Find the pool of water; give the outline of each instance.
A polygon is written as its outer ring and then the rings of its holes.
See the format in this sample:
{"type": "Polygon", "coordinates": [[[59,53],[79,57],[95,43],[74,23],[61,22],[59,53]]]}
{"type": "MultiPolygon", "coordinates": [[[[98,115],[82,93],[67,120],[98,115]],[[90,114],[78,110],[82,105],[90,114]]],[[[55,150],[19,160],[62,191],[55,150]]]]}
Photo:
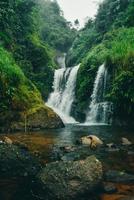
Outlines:
{"type": "MultiPolygon", "coordinates": [[[[64,128],[60,129],[46,130],[34,132],[22,133],[5,134],[15,142],[19,142],[26,145],[31,152],[40,158],[41,161],[44,165],[46,162],[50,162],[50,155],[53,150],[54,145],[59,146],[74,145],[79,138],[87,135],[92,134],[98,136],[105,144],[109,143],[113,143],[117,144],[121,143],[121,137],[127,137],[130,141],[134,143],[134,129],[130,127],[117,127],[102,125],[96,125],[86,126],[82,124],[69,124],[64,128]]],[[[92,151],[92,154],[95,154],[102,162],[105,169],[116,169],[134,174],[134,155],[129,155],[126,151],[125,153],[119,152],[112,152],[104,154],[105,153],[99,152],[92,151]]],[[[0,180],[0,195],[2,192],[3,198],[2,196],[1,200],[10,200],[14,199],[14,191],[19,187],[20,194],[25,192],[21,192],[22,182],[18,186],[18,181],[14,180],[0,180]]],[[[21,200],[23,198],[19,197],[18,196],[17,200],[21,200]]],[[[134,186],[132,186],[129,190],[133,190],[134,186]]],[[[110,197],[109,197],[103,199],[109,200],[110,197]]],[[[117,198],[111,198],[110,200],[114,200],[117,198]]],[[[0,138],[4,137],[0,134],[0,138]]],[[[32,197],[28,197],[28,199],[30,198],[32,197]]]]}
{"type": "MultiPolygon", "coordinates": [[[[26,145],[31,152],[37,154],[39,154],[44,162],[49,162],[49,157],[54,145],[59,146],[74,145],[78,139],[79,139],[83,136],[85,136],[91,134],[98,136],[104,143],[105,144],[110,143],[121,144],[121,138],[123,137],[127,137],[133,144],[134,142],[134,132],[133,128],[129,127],[117,127],[102,125],[96,125],[86,126],[82,124],[67,124],[65,128],[48,130],[47,129],[42,131],[34,132],[23,133],[5,134],[13,140],[13,142],[19,142],[26,145]]],[[[117,154],[113,152],[113,157],[117,154]]],[[[124,165],[122,165],[123,163],[120,166],[123,168],[124,165]]],[[[117,156],[118,156],[120,155],[118,152],[117,156]]],[[[106,155],[102,155],[103,158],[106,155]]],[[[119,158],[117,157],[117,161],[119,158]]],[[[95,153],[94,151],[93,154],[95,153]]]]}

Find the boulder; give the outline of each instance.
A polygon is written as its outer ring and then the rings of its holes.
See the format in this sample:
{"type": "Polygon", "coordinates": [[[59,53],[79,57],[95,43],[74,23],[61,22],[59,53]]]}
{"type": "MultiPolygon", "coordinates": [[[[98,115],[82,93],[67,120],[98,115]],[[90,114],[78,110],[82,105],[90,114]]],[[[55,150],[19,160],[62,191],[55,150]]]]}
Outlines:
{"type": "Polygon", "coordinates": [[[13,142],[9,137],[5,136],[4,137],[3,143],[4,142],[6,144],[12,145],[13,143],[13,142]]]}
{"type": "Polygon", "coordinates": [[[27,151],[16,146],[17,145],[5,144],[0,144],[0,177],[23,177],[28,176],[33,177],[37,174],[41,167],[37,160],[27,151]]]}
{"type": "Polygon", "coordinates": [[[45,105],[45,106],[39,108],[32,111],[27,114],[26,119],[25,119],[23,115],[22,116],[20,121],[16,122],[12,122],[10,129],[13,131],[15,130],[20,131],[24,131],[26,125],[26,129],[29,130],[37,131],[38,130],[48,128],[52,129],[55,128],[60,128],[64,127],[64,125],[62,121],[58,115],[50,108],[45,105]],[[26,120],[26,124],[25,123],[26,120]]]}
{"type": "Polygon", "coordinates": [[[102,145],[103,144],[102,140],[100,140],[97,136],[93,135],[88,135],[90,136],[85,136],[81,138],[81,140],[82,144],[87,145],[91,146],[90,147],[91,149],[92,147],[92,149],[97,147],[98,146],[102,145]]]}
{"type": "Polygon", "coordinates": [[[40,129],[47,128],[60,128],[64,127],[64,125],[62,121],[58,115],[50,108],[46,107],[42,108],[41,108],[34,113],[32,113],[32,114],[28,116],[28,126],[31,128],[42,128],[40,129]]]}
{"type": "Polygon", "coordinates": [[[46,165],[46,167],[41,170],[37,177],[39,185],[40,185],[40,194],[38,194],[38,196],[42,195],[40,199],[49,200],[53,200],[51,199],[60,200],[71,200],[86,194],[86,193],[93,192],[99,184],[102,178],[102,167],[101,163],[97,160],[95,156],[92,156],[88,157],[84,160],[75,161],[63,162],[62,161],[50,163],[46,165]]]}

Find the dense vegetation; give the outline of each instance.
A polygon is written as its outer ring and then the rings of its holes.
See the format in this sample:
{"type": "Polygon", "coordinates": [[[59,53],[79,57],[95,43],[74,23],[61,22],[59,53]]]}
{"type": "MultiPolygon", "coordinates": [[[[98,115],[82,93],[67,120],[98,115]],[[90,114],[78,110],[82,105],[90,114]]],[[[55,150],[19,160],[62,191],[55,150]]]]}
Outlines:
{"type": "Polygon", "coordinates": [[[22,0],[8,1],[2,0],[0,3],[0,35],[1,45],[10,51],[15,59],[17,64],[21,67],[27,77],[33,81],[46,99],[51,89],[53,78],[53,70],[56,66],[54,62],[54,59],[58,50],[67,51],[71,44],[74,36],[74,30],[71,30],[67,22],[61,14],[60,8],[56,1],[51,2],[50,0],[39,1],[29,0],[22,0]]]}
{"type": "Polygon", "coordinates": [[[69,23],[64,19],[59,6],[56,1],[45,0],[41,1],[29,0],[16,0],[12,1],[8,0],[1,0],[0,3],[0,122],[1,120],[0,126],[3,125],[8,129],[8,125],[10,128],[10,122],[20,119],[23,114],[28,114],[42,105],[46,116],[48,111],[43,102],[41,94],[45,100],[52,89],[54,69],[58,66],[56,66],[55,58],[60,51],[66,52],[70,46],[75,35],[75,30],[70,28],[69,23]]]}
{"type": "Polygon", "coordinates": [[[72,66],[81,62],[76,85],[76,100],[73,107],[75,111],[73,114],[78,119],[84,119],[86,109],[89,104],[95,78],[99,65],[105,62],[111,76],[110,83],[105,99],[114,102],[115,108],[115,119],[119,119],[125,121],[133,119],[134,115],[133,111],[134,107],[134,90],[133,92],[134,79],[134,0],[105,0],[100,5],[95,19],[89,19],[82,30],[78,32],[72,27],[71,23],[66,21],[60,8],[56,0],[53,1],[49,0],[17,0],[11,1],[1,0],[0,5],[0,68],[1,78],[0,94],[1,116],[9,107],[9,111],[14,111],[9,118],[17,116],[15,110],[19,110],[23,111],[28,110],[32,107],[32,99],[36,106],[42,102],[40,91],[44,99],[47,99],[48,95],[52,91],[52,86],[54,70],[57,66],[55,58],[63,52],[68,52],[68,54],[66,62],[68,66],[72,66]]]}
{"type": "Polygon", "coordinates": [[[69,50],[67,61],[68,65],[72,65],[76,64],[80,62],[82,63],[79,71],[77,81],[75,109],[76,109],[75,116],[81,119],[82,113],[86,112],[86,109],[89,104],[91,94],[93,89],[93,85],[97,70],[100,65],[105,62],[109,70],[111,77],[110,87],[106,94],[105,98],[113,102],[115,106],[114,113],[115,119],[120,119],[122,122],[127,121],[131,121],[134,117],[134,89],[133,91],[134,84],[134,53],[134,17],[133,13],[134,9],[134,1],[132,0],[129,1],[125,0],[117,1],[119,0],[104,0],[102,4],[99,7],[97,15],[94,21],[89,19],[84,28],[80,30],[77,38],[76,38],[70,51],[69,50]]]}
{"type": "Polygon", "coordinates": [[[39,92],[29,79],[27,79],[24,74],[20,68],[15,62],[11,54],[10,54],[5,50],[1,47],[0,50],[0,120],[0,126],[1,126],[5,125],[8,130],[8,125],[10,128],[10,124],[14,119],[14,121],[20,119],[21,115],[23,115],[32,111],[32,109],[42,106],[43,102],[43,101],[39,92]]]}
{"type": "Polygon", "coordinates": [[[46,0],[48,1],[42,1],[40,12],[42,22],[41,31],[41,37],[43,41],[47,42],[50,46],[59,51],[63,52],[67,52],[71,45],[75,37],[76,31],[74,28],[71,28],[72,25],[71,22],[68,22],[64,19],[62,11],[61,11],[59,6],[56,1],[51,1],[53,2],[46,0]]]}

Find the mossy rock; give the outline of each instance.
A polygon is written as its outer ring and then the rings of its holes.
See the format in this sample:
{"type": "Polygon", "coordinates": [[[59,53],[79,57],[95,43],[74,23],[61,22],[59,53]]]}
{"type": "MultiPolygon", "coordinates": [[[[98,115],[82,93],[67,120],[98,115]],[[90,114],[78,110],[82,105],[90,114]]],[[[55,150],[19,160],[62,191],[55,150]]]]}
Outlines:
{"type": "Polygon", "coordinates": [[[63,127],[63,124],[61,120],[56,113],[54,113],[51,109],[46,106],[42,98],[40,93],[36,87],[24,74],[20,68],[15,62],[11,54],[4,49],[0,47],[0,130],[2,131],[19,130],[23,130],[27,128],[31,129],[36,128],[58,128],[63,127]]]}
{"type": "Polygon", "coordinates": [[[12,122],[11,126],[11,130],[14,131],[21,131],[25,130],[25,127],[28,130],[33,130],[49,128],[60,128],[64,127],[64,125],[62,121],[58,115],[50,108],[48,108],[45,104],[44,106],[37,108],[34,109],[32,113],[29,112],[26,116],[22,115],[21,120],[21,121],[16,122],[12,122]]]}
{"type": "Polygon", "coordinates": [[[41,168],[41,166],[36,158],[35,158],[27,151],[18,147],[18,146],[11,144],[13,145],[5,144],[0,144],[0,176],[3,177],[19,177],[23,177],[27,176],[34,177],[38,172],[41,168]]]}

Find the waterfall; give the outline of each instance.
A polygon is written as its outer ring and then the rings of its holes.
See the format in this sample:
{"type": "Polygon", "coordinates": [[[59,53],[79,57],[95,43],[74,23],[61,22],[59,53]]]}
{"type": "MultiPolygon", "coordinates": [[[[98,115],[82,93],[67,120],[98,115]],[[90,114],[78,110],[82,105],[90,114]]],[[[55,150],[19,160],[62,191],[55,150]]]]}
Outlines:
{"type": "Polygon", "coordinates": [[[91,96],[91,102],[89,106],[89,110],[87,113],[86,122],[84,123],[88,124],[92,124],[99,123],[106,124],[110,123],[110,119],[112,112],[112,104],[113,103],[104,101],[105,94],[106,94],[107,85],[108,79],[107,81],[108,73],[108,72],[105,66],[105,64],[104,64],[99,67],[95,80],[93,90],[93,92],[91,96]]]}
{"type": "Polygon", "coordinates": [[[71,111],[71,107],[75,97],[75,89],[77,74],[78,68],[79,70],[79,65],[72,68],[60,68],[62,69],[55,70],[53,86],[53,91],[50,95],[48,100],[47,105],[50,107],[60,116],[64,123],[74,123],[76,122],[74,118],[70,116],[71,111]]]}
{"type": "Polygon", "coordinates": [[[58,56],[57,57],[56,61],[57,61],[59,68],[65,68],[66,66],[65,65],[66,53],[64,53],[58,56]]]}

